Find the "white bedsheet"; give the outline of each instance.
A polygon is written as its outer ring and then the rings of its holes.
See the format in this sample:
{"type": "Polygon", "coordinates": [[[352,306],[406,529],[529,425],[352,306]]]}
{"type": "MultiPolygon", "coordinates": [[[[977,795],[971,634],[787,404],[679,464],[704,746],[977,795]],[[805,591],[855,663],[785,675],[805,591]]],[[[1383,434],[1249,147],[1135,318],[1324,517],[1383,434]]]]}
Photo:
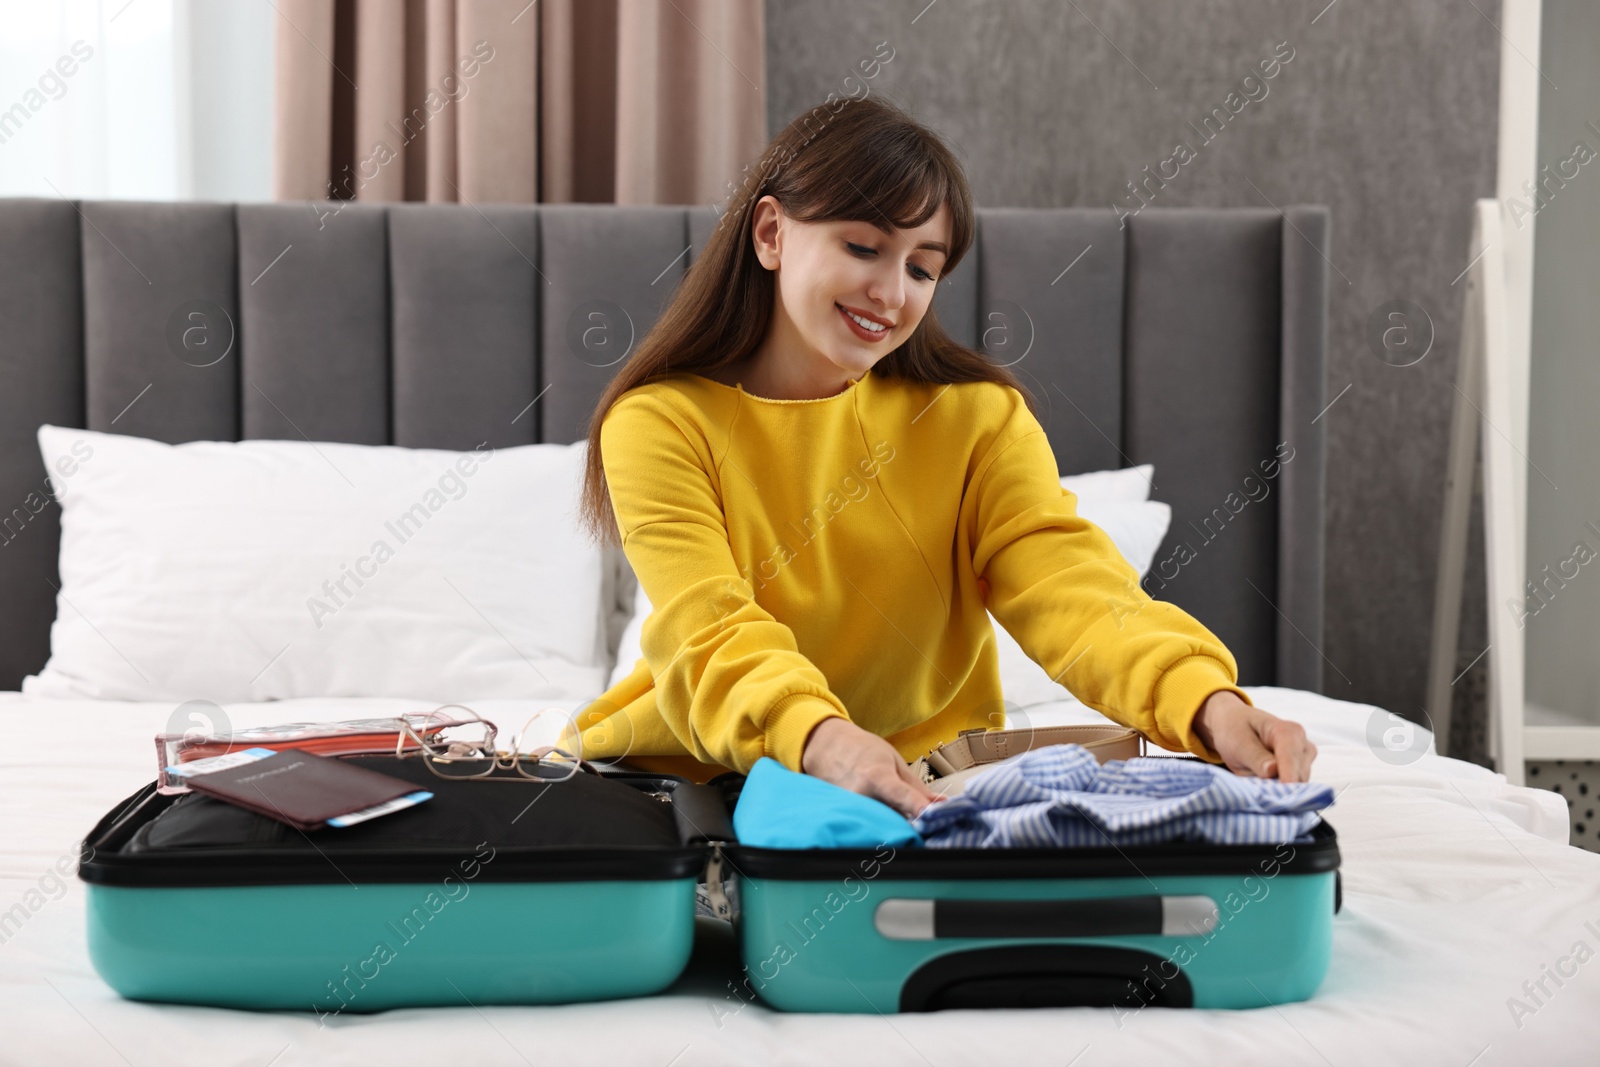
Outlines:
{"type": "MultiPolygon", "coordinates": [[[[506,1064],[599,1063],[673,1067],[703,1064],[1060,1065],[1142,1064],[1471,1065],[1600,1064],[1600,857],[1567,845],[1566,803],[1552,793],[1509,786],[1501,775],[1430,753],[1403,767],[1382,762],[1364,740],[1373,708],[1277,687],[1246,687],[1258,706],[1304,723],[1320,750],[1312,777],[1339,790],[1328,817],[1340,835],[1344,895],[1329,974],[1312,1001],[1243,1012],[1150,1009],[1119,1019],[1111,1009],[1046,1009],[894,1015],[789,1015],[742,1003],[728,991],[739,964],[725,925],[702,919],[695,961],[670,991],[655,997],[556,1007],[418,1009],[319,1020],[311,1014],[247,1012],[124,1002],[95,975],[85,949],[83,886],[70,877],[59,892],[49,874],[107,809],[153,776],[153,737],[173,713],[170,705],[34,699],[0,692],[0,721],[8,741],[0,751],[0,913],[21,904],[28,916],[0,947],[0,1064],[204,1064],[285,1067],[307,1064],[506,1064]],[[1545,975],[1564,957],[1571,975],[1557,983],[1545,975]],[[1513,1018],[1511,997],[1530,1009],[1513,1018]]],[[[340,699],[226,706],[233,725],[376,715],[430,707],[426,702],[340,699]]],[[[473,706],[511,731],[537,704],[484,701],[473,706]]],[[[1027,709],[1033,723],[1090,720],[1093,714],[1071,702],[1027,709]]]]}

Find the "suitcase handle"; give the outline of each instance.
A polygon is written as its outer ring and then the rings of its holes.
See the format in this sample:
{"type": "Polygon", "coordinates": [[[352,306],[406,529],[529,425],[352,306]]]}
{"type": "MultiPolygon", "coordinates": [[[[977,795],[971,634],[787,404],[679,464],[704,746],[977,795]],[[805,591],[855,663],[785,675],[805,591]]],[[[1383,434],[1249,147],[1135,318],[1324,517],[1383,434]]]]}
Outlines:
{"type": "Polygon", "coordinates": [[[932,899],[888,898],[879,903],[874,914],[874,926],[883,937],[894,940],[927,940],[951,938],[1049,938],[1144,934],[1180,937],[1203,936],[1214,930],[1220,915],[1213,899],[1204,895],[1143,896],[1033,900],[1011,899],[932,899]]]}

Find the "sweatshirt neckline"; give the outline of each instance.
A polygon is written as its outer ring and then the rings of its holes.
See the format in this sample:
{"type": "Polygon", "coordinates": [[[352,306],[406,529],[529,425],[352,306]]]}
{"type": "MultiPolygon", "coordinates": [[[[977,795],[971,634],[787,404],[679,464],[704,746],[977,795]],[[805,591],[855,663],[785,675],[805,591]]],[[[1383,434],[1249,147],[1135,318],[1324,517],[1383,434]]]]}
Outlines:
{"type": "Polygon", "coordinates": [[[765,404],[782,405],[820,405],[853,395],[862,378],[849,378],[845,387],[839,392],[826,397],[792,399],[770,398],[750,393],[743,389],[742,382],[731,386],[696,373],[695,376],[721,390],[732,391],[745,398],[765,404]]]}

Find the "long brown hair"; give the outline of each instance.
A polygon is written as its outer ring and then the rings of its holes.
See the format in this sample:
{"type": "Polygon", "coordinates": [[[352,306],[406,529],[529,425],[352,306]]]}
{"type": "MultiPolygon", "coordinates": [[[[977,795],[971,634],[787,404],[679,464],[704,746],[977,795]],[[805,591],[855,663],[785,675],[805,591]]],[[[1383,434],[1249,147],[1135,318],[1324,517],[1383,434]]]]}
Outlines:
{"type": "MultiPolygon", "coordinates": [[[[764,339],[773,309],[775,280],[756,257],[751,237],[755,203],[768,194],[778,199],[786,216],[805,222],[868,221],[886,233],[920,226],[947,204],[952,222],[950,249],[940,279],[959,264],[974,241],[976,221],[970,188],[958,160],[941,139],[891,103],[868,97],[821,104],[791,121],[771,142],[755,168],[746,167],[746,177],[715,230],[663,312],[604,390],[589,421],[587,463],[580,503],[579,520],[601,544],[618,545],[620,538],[606,485],[599,431],[612,404],[630,389],[674,373],[713,371],[752,354],[764,339]]],[[[1037,411],[1034,398],[1011,371],[952,339],[940,326],[931,305],[913,334],[873,366],[871,374],[938,384],[984,380],[1010,385],[1021,393],[1030,410],[1037,411]]]]}

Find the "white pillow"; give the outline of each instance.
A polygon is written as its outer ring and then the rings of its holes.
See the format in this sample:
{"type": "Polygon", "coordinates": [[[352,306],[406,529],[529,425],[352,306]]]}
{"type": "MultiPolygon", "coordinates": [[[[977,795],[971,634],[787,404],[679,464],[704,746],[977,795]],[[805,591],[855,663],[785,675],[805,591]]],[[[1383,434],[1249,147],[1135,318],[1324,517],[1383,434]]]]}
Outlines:
{"type": "Polygon", "coordinates": [[[602,689],[608,661],[601,601],[602,551],[579,531],[575,511],[587,442],[457,452],[297,441],[193,442],[174,446],[148,439],[44,425],[37,432],[44,461],[61,504],[60,589],[47,666],[22,681],[24,694],[148,701],[196,699],[235,702],[326,696],[383,696],[451,702],[499,698],[589,699],[602,689]]]}
{"type": "Polygon", "coordinates": [[[1133,467],[1063,476],[1059,479],[1062,487],[1074,492],[1081,500],[1090,499],[1101,501],[1149,501],[1153,478],[1153,465],[1148,463],[1133,467]]]}
{"type": "MultiPolygon", "coordinates": [[[[1088,498],[1080,496],[1076,513],[1104,530],[1124,557],[1136,568],[1141,578],[1147,573],[1170,525],[1171,509],[1167,503],[1143,500],[1088,498]]],[[[1076,701],[1071,691],[1053,680],[1048,672],[1031,659],[1006,629],[991,614],[990,619],[996,638],[1003,699],[1009,704],[1020,707],[1051,701],[1076,701]]],[[[1148,475],[1139,478],[1138,484],[1149,490],[1148,475]]],[[[1121,491],[1133,489],[1130,483],[1114,488],[1121,491]]],[[[1129,469],[1150,471],[1150,465],[1129,469]]]]}

